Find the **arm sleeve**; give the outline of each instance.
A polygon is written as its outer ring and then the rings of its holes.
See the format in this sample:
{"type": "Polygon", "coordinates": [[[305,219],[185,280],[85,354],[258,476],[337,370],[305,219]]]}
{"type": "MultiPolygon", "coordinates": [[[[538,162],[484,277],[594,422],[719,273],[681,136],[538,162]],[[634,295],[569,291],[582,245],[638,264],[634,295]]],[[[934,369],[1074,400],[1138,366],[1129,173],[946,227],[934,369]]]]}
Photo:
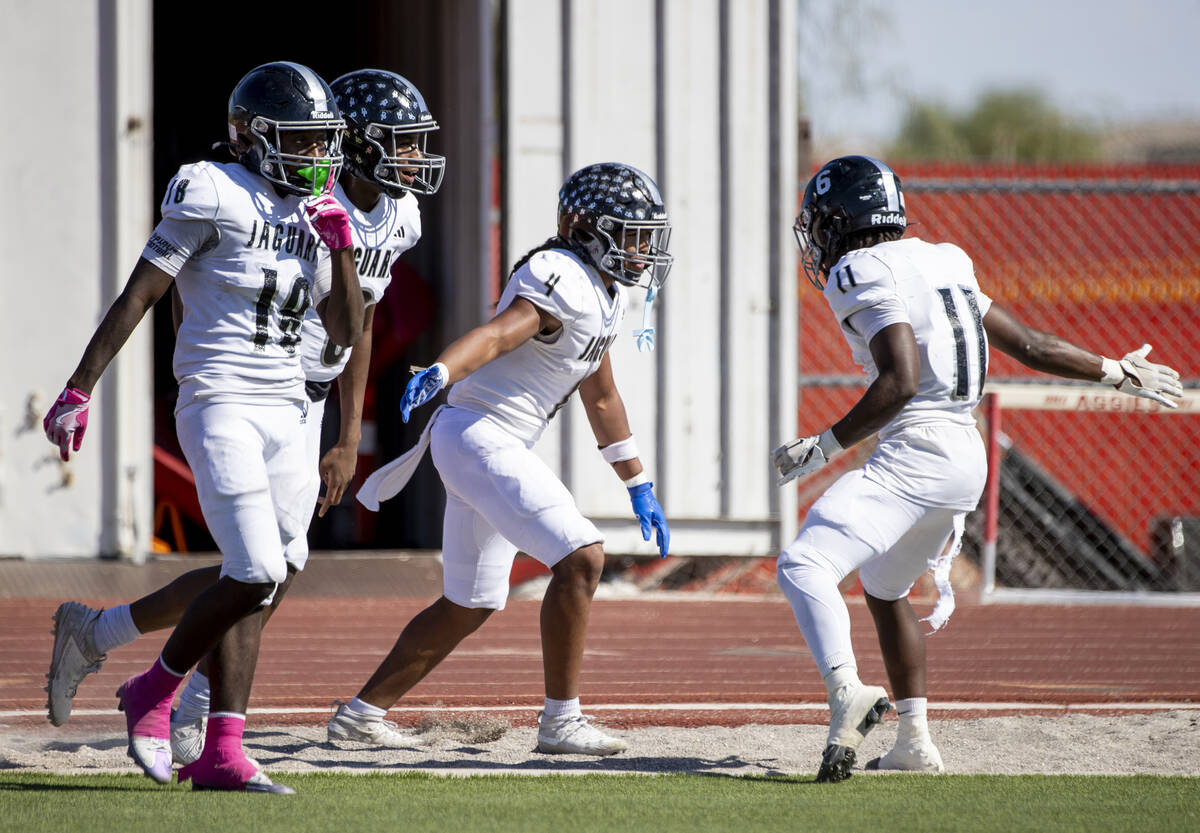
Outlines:
{"type": "Polygon", "coordinates": [[[174,277],[189,259],[211,249],[219,239],[219,232],[214,221],[220,205],[218,190],[206,162],[182,166],[168,185],[160,207],[162,218],[143,250],[142,257],[174,277]]]}
{"type": "Polygon", "coordinates": [[[827,280],[824,295],[839,322],[848,325],[868,342],[880,329],[894,323],[912,322],[907,307],[900,295],[891,269],[879,259],[865,252],[861,255],[843,258],[827,280]],[[866,316],[861,313],[871,310],[866,316]]]}
{"type": "Polygon", "coordinates": [[[515,297],[523,297],[540,309],[551,314],[564,325],[574,322],[583,314],[585,297],[583,292],[591,291],[590,280],[584,268],[570,256],[553,250],[547,250],[536,254],[525,264],[513,274],[505,290],[506,299],[502,299],[502,307],[506,306],[515,297]]]}
{"type": "Polygon", "coordinates": [[[215,226],[205,221],[164,218],[155,228],[142,253],[142,257],[171,276],[176,276],[186,262],[193,256],[208,249],[218,236],[215,226]]]}
{"type": "Polygon", "coordinates": [[[871,306],[857,310],[847,317],[846,322],[869,344],[872,338],[887,326],[898,323],[912,323],[907,308],[899,297],[894,295],[871,306]]]}

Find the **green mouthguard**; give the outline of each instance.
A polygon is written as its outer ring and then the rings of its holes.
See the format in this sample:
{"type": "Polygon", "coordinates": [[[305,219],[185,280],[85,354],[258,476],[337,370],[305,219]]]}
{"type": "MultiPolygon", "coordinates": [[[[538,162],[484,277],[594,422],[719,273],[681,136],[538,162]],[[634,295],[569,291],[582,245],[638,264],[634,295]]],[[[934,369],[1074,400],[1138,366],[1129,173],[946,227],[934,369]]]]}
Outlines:
{"type": "Polygon", "coordinates": [[[319,162],[312,166],[296,169],[297,174],[312,183],[312,195],[317,196],[324,193],[326,185],[332,172],[332,164],[327,161],[319,162]]]}

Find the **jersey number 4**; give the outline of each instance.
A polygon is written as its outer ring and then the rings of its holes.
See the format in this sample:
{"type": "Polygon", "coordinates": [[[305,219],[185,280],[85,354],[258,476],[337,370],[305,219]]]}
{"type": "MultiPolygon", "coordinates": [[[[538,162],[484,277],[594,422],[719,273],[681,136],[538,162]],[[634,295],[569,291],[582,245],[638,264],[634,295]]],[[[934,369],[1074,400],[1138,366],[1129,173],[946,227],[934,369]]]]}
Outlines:
{"type": "Polygon", "coordinates": [[[952,330],[955,343],[956,368],[953,399],[969,399],[973,389],[977,388],[978,395],[982,396],[987,369],[987,344],[976,294],[972,289],[960,286],[938,288],[937,292],[941,297],[945,313],[952,330]],[[971,346],[975,348],[978,379],[972,378],[968,353],[971,346]],[[969,314],[965,317],[960,315],[957,298],[961,298],[969,314]]]}
{"type": "MultiPolygon", "coordinates": [[[[289,355],[293,355],[300,340],[300,330],[304,315],[311,303],[310,286],[305,278],[298,278],[293,282],[291,291],[279,308],[280,328],[279,344],[289,355]]],[[[263,267],[264,284],[257,297],[255,318],[256,330],[252,340],[256,352],[264,352],[271,339],[269,328],[271,307],[278,292],[278,271],[263,267]]]]}

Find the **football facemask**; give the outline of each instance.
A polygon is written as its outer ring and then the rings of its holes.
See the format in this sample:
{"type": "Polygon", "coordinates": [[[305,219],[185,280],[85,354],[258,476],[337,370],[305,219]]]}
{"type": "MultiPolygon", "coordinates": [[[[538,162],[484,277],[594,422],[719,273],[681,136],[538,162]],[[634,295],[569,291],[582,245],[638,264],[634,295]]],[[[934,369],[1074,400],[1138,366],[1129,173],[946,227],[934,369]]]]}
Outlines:
{"type": "MultiPolygon", "coordinates": [[[[344,123],[340,118],[309,122],[279,122],[260,116],[256,116],[250,120],[247,133],[241,133],[242,140],[256,143],[260,159],[258,173],[289,192],[305,195],[319,195],[332,190],[342,166],[341,142],[344,123]],[[286,152],[285,149],[300,148],[306,145],[319,148],[316,154],[286,152]],[[324,137],[314,143],[301,134],[312,134],[322,132],[324,137]]],[[[237,132],[231,124],[232,139],[236,142],[238,138],[237,132]]]]}
{"type": "Polygon", "coordinates": [[[446,160],[444,156],[427,153],[428,134],[439,129],[436,123],[430,122],[418,128],[370,123],[363,132],[364,138],[375,150],[379,160],[372,172],[374,180],[386,189],[397,189],[427,195],[436,193],[440,187],[444,173],[446,160]]]}
{"type": "Polygon", "coordinates": [[[668,252],[671,228],[667,220],[628,220],[602,215],[595,223],[594,231],[607,245],[597,260],[599,268],[624,285],[660,289],[664,284],[674,259],[668,252]]]}

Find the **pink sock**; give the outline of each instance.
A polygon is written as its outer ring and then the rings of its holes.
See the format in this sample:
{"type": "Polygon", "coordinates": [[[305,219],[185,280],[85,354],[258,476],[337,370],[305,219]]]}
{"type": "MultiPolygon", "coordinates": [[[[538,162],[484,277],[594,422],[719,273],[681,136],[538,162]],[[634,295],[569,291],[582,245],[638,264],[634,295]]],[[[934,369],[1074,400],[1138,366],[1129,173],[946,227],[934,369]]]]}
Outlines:
{"type": "Polygon", "coordinates": [[[204,752],[211,750],[216,758],[227,760],[231,758],[235,759],[244,756],[242,744],[245,722],[244,716],[235,716],[230,713],[219,713],[210,715],[207,725],[204,752]]]}
{"type": "Polygon", "coordinates": [[[176,674],[165,665],[160,657],[148,670],[127,680],[118,690],[117,694],[120,699],[120,705],[126,714],[127,729],[131,737],[148,737],[166,739],[170,735],[169,723],[171,703],[175,692],[182,681],[182,676],[176,674]]]}
{"type": "Polygon", "coordinates": [[[183,675],[170,670],[165,664],[160,656],[147,672],[143,674],[139,687],[145,696],[156,702],[173,697],[183,679],[183,675]]]}
{"type": "Polygon", "coordinates": [[[206,731],[205,744],[201,757],[194,762],[181,768],[178,774],[180,782],[190,779],[202,787],[228,789],[241,789],[258,772],[257,767],[246,758],[242,746],[245,719],[243,715],[227,712],[210,713],[206,731]]]}

